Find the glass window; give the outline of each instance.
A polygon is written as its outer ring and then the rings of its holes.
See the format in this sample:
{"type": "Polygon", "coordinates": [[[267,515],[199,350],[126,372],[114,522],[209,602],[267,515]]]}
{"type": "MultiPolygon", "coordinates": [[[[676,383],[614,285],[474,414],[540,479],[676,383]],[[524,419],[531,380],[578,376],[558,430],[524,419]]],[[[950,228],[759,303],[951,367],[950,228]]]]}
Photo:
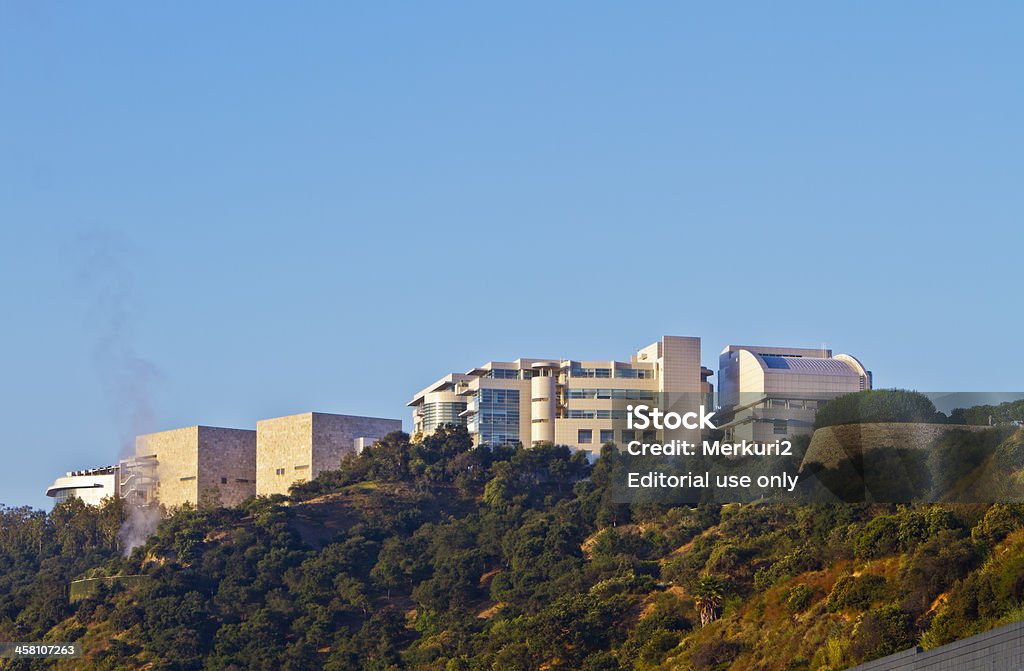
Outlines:
{"type": "Polygon", "coordinates": [[[593,442],[593,433],[592,429],[578,429],[578,444],[589,444],[593,442]]]}
{"type": "Polygon", "coordinates": [[[463,402],[437,402],[424,404],[422,412],[422,420],[423,432],[432,433],[438,428],[447,424],[465,425],[467,420],[459,415],[467,409],[467,404],[463,402]]]}
{"type": "Polygon", "coordinates": [[[774,434],[780,435],[784,435],[788,433],[787,424],[787,420],[774,420],[774,434]]]}
{"type": "Polygon", "coordinates": [[[614,431],[609,429],[609,430],[602,429],[600,432],[600,442],[602,445],[614,442],[614,431]]]}
{"type": "Polygon", "coordinates": [[[469,429],[479,434],[481,443],[493,445],[513,445],[520,441],[519,430],[519,391],[515,389],[482,389],[477,392],[476,399],[477,413],[469,429]]]}
{"type": "Polygon", "coordinates": [[[622,430],[621,434],[623,443],[626,444],[635,440],[636,438],[636,430],[622,430]]]}
{"type": "Polygon", "coordinates": [[[568,399],[613,399],[636,400],[654,400],[654,392],[649,390],[635,389],[591,388],[570,388],[567,392],[568,399]]]}
{"type": "Polygon", "coordinates": [[[615,371],[615,377],[626,379],[653,379],[654,375],[654,371],[650,369],[632,368],[617,368],[615,371]]]}
{"type": "Polygon", "coordinates": [[[589,409],[569,409],[566,416],[570,419],[626,419],[627,415],[626,410],[589,409]]]}

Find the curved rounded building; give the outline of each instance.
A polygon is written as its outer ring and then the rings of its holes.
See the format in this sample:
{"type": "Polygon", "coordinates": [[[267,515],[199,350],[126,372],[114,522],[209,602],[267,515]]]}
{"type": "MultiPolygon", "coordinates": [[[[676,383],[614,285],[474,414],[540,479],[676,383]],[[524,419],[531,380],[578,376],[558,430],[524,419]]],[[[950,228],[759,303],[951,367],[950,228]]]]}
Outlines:
{"type": "Polygon", "coordinates": [[[57,478],[53,484],[47,489],[46,495],[53,498],[57,504],[62,503],[73,497],[79,499],[88,505],[100,505],[104,498],[119,496],[119,466],[109,466],[94,469],[67,472],[64,476],[57,478]]]}
{"type": "Polygon", "coordinates": [[[872,375],[855,357],[845,354],[833,355],[830,349],[815,349],[731,345],[722,350],[719,360],[720,428],[724,430],[728,440],[740,441],[770,442],[786,436],[810,433],[812,429],[818,406],[835,397],[872,388],[872,375]]]}

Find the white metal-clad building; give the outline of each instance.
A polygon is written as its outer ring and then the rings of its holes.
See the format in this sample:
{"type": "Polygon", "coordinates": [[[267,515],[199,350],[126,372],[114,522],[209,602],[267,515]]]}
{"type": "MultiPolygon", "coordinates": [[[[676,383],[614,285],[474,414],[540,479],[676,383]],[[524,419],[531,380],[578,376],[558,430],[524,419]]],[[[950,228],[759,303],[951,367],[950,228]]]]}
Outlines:
{"type": "Polygon", "coordinates": [[[100,505],[104,498],[119,496],[119,466],[109,466],[100,468],[68,472],[65,476],[57,478],[46,492],[47,496],[54,498],[57,504],[67,501],[70,497],[75,497],[87,504],[96,506],[100,505]]]}
{"type": "Polygon", "coordinates": [[[725,347],[719,358],[720,428],[725,430],[727,439],[738,441],[770,442],[786,436],[811,433],[818,406],[837,396],[872,388],[872,374],[854,357],[844,354],[833,355],[830,349],[817,349],[744,346],[725,347]]]}

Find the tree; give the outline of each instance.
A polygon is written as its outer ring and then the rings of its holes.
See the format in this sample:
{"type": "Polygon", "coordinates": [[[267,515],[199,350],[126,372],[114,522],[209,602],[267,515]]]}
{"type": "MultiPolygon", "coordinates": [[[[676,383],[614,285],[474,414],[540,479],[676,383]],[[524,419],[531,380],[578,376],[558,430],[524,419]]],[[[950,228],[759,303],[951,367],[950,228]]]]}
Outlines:
{"type": "Polygon", "coordinates": [[[695,605],[700,618],[702,627],[716,620],[718,616],[718,612],[724,597],[724,584],[720,579],[710,574],[705,574],[698,580],[694,590],[695,605]]]}

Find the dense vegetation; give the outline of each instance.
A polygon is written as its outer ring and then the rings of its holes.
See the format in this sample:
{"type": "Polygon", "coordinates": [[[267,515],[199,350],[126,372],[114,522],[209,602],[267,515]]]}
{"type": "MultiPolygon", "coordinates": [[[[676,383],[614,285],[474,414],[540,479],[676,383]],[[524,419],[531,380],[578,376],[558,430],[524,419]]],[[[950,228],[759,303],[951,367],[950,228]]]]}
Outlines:
{"type": "Polygon", "coordinates": [[[90,568],[117,557],[117,535],[123,519],[123,504],[119,501],[113,501],[99,509],[87,506],[75,499],[56,507],[50,514],[28,508],[6,508],[0,505],[0,641],[37,641],[68,614],[66,591],[69,582],[90,568]]]}
{"type": "Polygon", "coordinates": [[[953,410],[950,416],[952,422],[975,425],[1000,424],[1008,424],[1015,423],[1019,425],[1024,422],[1024,400],[1019,400],[1002,403],[998,405],[982,405],[964,409],[958,408],[953,410]]]}
{"type": "Polygon", "coordinates": [[[82,640],[88,658],[71,662],[10,662],[7,668],[348,670],[353,669],[435,671],[569,669],[837,669],[914,645],[936,646],[1024,615],[1024,505],[801,505],[774,503],[691,507],[623,506],[609,496],[609,479],[619,455],[608,446],[594,465],[563,447],[472,449],[464,429],[445,429],[417,443],[397,433],[284,497],[255,499],[236,509],[181,509],[128,559],[116,558],[116,527],[123,513],[115,502],[99,511],[62,503],[50,515],[24,510],[4,511],[0,542],[0,639],[82,640]],[[71,605],[64,596],[63,584],[92,567],[101,573],[150,576],[128,587],[117,583],[71,605]]]}
{"type": "Polygon", "coordinates": [[[815,418],[815,428],[837,425],[876,422],[901,422],[944,423],[949,421],[945,414],[937,411],[932,401],[926,396],[918,392],[902,390],[866,390],[856,393],[843,395],[828,402],[819,409],[815,418]]]}

